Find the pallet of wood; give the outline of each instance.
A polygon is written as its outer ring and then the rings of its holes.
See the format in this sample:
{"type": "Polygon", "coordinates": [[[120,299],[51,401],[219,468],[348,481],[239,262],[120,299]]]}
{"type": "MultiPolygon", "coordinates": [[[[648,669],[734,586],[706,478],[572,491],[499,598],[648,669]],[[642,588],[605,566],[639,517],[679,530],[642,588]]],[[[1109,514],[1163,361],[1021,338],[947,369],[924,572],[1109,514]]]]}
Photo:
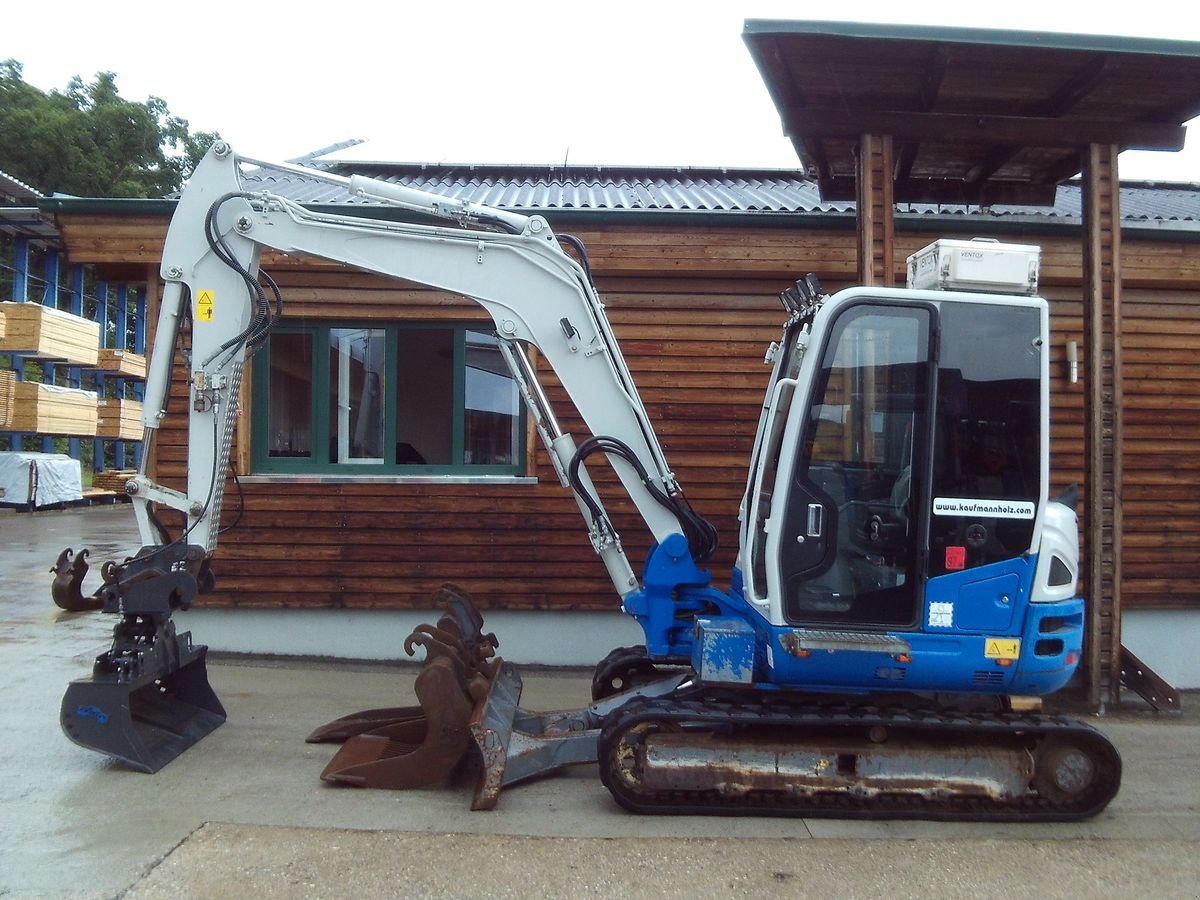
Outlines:
{"type": "Polygon", "coordinates": [[[120,440],[139,440],[143,439],[144,427],[142,420],[143,403],[133,400],[121,400],[106,398],[101,398],[96,401],[97,411],[97,436],[120,440]]]}
{"type": "Polygon", "coordinates": [[[15,384],[13,412],[8,430],[12,431],[50,435],[83,436],[95,436],[97,431],[97,398],[94,392],[32,382],[19,382],[15,384]]]}
{"type": "Polygon", "coordinates": [[[126,482],[137,474],[137,469],[122,469],[120,470],[104,470],[93,475],[92,484],[93,489],[113,492],[124,496],[126,482]]]}
{"type": "Polygon", "coordinates": [[[100,327],[98,323],[36,302],[21,303],[6,301],[0,303],[5,320],[5,333],[0,342],[0,352],[18,352],[48,361],[65,363],[75,366],[94,368],[98,362],[100,327]]]}
{"type": "Polygon", "coordinates": [[[0,370],[0,430],[5,430],[10,427],[15,398],[15,388],[16,380],[15,373],[10,370],[0,370]]]}
{"type": "Polygon", "coordinates": [[[4,311],[0,308],[0,341],[3,341],[6,331],[6,317],[4,311]]]}
{"type": "Polygon", "coordinates": [[[121,377],[144,380],[146,376],[147,365],[146,356],[125,350],[101,348],[98,353],[98,360],[96,368],[100,372],[121,377]]]}

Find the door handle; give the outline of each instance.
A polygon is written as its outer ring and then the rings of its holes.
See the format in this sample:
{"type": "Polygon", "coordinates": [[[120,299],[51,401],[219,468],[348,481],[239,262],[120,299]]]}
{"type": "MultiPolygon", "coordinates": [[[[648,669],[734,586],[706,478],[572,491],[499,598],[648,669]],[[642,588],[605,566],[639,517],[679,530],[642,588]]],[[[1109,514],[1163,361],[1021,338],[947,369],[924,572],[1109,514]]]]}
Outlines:
{"type": "Polygon", "coordinates": [[[810,503],[808,506],[807,536],[818,538],[822,536],[824,515],[824,506],[819,503],[810,503]]]}

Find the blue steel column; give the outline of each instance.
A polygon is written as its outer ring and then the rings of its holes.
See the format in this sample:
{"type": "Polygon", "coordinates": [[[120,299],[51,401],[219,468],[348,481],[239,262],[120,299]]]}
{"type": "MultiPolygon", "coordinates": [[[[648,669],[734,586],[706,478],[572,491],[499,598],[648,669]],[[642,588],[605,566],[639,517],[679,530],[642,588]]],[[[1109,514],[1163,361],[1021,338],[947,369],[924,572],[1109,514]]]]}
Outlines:
{"type": "MultiPolygon", "coordinates": [[[[70,267],[68,279],[69,312],[74,315],[83,316],[84,269],[82,265],[76,264],[70,267]]],[[[68,386],[77,389],[82,388],[82,375],[80,367],[71,367],[68,371],[68,386]]],[[[69,454],[73,459],[81,460],[82,443],[79,437],[71,437],[68,442],[69,454]]]]}
{"type": "MultiPolygon", "coordinates": [[[[134,326],[134,353],[145,356],[146,350],[147,286],[142,286],[137,289],[135,303],[134,326]]],[[[144,445],[141,441],[133,443],[133,467],[140,469],[144,445]]],[[[139,381],[134,384],[134,396],[140,402],[144,402],[145,390],[144,381],[139,381]]]]}
{"type": "MultiPolygon", "coordinates": [[[[28,237],[16,236],[14,240],[13,277],[13,300],[17,302],[27,302],[28,298],[29,263],[30,249],[28,237]]],[[[10,360],[17,381],[24,381],[24,358],[18,354],[12,354],[10,360]]],[[[13,432],[9,438],[10,450],[17,451],[22,449],[22,434],[13,432]]]]}
{"type": "MultiPolygon", "coordinates": [[[[100,328],[100,341],[102,347],[106,346],[108,319],[108,285],[106,281],[98,281],[96,286],[97,302],[96,318],[100,328]]],[[[96,438],[94,442],[93,457],[93,472],[101,472],[104,468],[104,451],[105,441],[101,438],[96,438]]],[[[103,397],[105,393],[106,381],[105,377],[97,371],[95,379],[97,397],[103,397]]]]}
{"type": "MultiPolygon", "coordinates": [[[[57,309],[57,305],[59,285],[59,255],[57,249],[47,247],[44,268],[45,277],[42,302],[44,306],[57,309]]],[[[56,367],[53,363],[45,362],[43,366],[42,384],[54,385],[56,381],[56,367]]],[[[53,453],[55,449],[55,438],[49,435],[44,435],[41,439],[41,453],[53,453]]]]}
{"type": "MultiPolygon", "coordinates": [[[[116,326],[116,344],[115,349],[122,350],[127,349],[128,307],[128,300],[129,286],[125,284],[118,284],[115,308],[116,326]]],[[[114,452],[114,465],[116,469],[120,470],[125,468],[126,445],[124,439],[115,441],[114,452]]],[[[125,397],[125,380],[121,378],[116,378],[116,399],[121,402],[125,397]]]]}

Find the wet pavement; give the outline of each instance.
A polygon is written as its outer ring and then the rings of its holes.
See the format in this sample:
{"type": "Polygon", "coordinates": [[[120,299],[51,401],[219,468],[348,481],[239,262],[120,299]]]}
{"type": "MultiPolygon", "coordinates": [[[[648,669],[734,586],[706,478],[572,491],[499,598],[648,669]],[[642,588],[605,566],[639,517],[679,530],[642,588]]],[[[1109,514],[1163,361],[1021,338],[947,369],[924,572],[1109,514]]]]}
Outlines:
{"type": "MultiPolygon", "coordinates": [[[[1109,735],[1124,756],[1123,789],[1105,812],[1086,823],[1031,825],[697,817],[643,817],[626,814],[612,801],[591,764],[508,789],[493,812],[469,812],[471,784],[458,782],[404,793],[326,786],[317,777],[335,748],[303,742],[314,726],[357,709],[413,703],[411,666],[322,660],[210,658],[211,681],[230,715],[226,724],[155,775],[142,775],[67,741],[58,724],[59,704],[68,681],[88,676],[93,656],[108,646],[113,618],[94,613],[63,613],[49,602],[49,567],[62,547],[90,546],[94,563],[132,553],[138,541],[128,505],[30,514],[0,513],[0,560],[6,580],[0,599],[0,811],[0,896],[342,896],[516,896],[575,894],[693,897],[833,893],[838,896],[1007,896],[1022,890],[1041,896],[1197,897],[1200,890],[1200,838],[1199,695],[1185,694],[1183,716],[1162,717],[1132,703],[1091,722],[1109,735]]],[[[525,668],[524,706],[537,710],[587,704],[589,671],[525,668]]]]}

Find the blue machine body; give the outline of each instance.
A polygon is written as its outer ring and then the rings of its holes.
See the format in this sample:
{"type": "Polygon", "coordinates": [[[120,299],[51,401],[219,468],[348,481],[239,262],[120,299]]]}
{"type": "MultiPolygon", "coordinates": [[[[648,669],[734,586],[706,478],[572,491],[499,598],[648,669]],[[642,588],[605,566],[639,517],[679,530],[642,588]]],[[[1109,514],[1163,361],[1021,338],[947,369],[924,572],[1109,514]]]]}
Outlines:
{"type": "Polygon", "coordinates": [[[863,693],[881,691],[1039,695],[1057,691],[1071,678],[1082,656],[1085,602],[1075,594],[1079,537],[1071,499],[1049,500],[1048,307],[1043,299],[864,288],[847,291],[795,314],[777,346],[741,512],[741,547],[728,592],[714,588],[710,573],[698,565],[683,534],[672,535],[650,550],[640,588],[625,596],[625,611],[640,621],[651,660],[690,664],[702,681],[772,690],[863,693]]]}

